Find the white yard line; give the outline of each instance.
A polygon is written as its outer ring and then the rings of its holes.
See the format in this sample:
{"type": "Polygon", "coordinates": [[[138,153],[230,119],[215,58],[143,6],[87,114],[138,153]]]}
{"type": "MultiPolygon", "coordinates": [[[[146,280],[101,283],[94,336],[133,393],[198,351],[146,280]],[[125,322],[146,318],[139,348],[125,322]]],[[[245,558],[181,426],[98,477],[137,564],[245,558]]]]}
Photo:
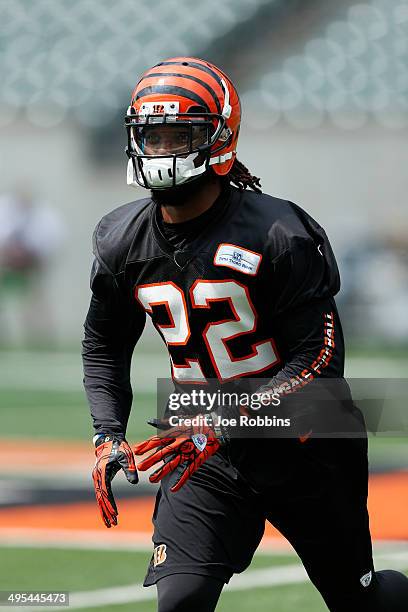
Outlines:
{"type": "MultiPolygon", "coordinates": [[[[95,591],[81,592],[75,592],[70,595],[70,608],[77,609],[98,606],[114,605],[156,599],[156,588],[146,588],[139,584],[122,587],[117,587],[95,591]]],[[[237,575],[233,577],[229,585],[225,587],[224,591],[246,590],[252,588],[306,582],[308,578],[303,566],[296,564],[284,566],[249,571],[241,575],[237,575]]]]}

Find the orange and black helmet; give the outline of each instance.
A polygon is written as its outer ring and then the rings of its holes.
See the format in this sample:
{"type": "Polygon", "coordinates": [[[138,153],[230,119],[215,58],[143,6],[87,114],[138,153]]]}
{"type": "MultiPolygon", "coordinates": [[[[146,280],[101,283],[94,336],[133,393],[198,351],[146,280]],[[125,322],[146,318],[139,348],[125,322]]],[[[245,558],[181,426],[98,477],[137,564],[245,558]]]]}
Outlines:
{"type": "Polygon", "coordinates": [[[217,175],[226,175],[230,170],[235,158],[241,115],[240,102],[236,89],[228,77],[216,66],[204,60],[188,57],[175,57],[161,62],[144,73],[134,89],[125,120],[128,136],[128,183],[141,185],[147,188],[165,189],[193,180],[211,168],[217,175]]]}

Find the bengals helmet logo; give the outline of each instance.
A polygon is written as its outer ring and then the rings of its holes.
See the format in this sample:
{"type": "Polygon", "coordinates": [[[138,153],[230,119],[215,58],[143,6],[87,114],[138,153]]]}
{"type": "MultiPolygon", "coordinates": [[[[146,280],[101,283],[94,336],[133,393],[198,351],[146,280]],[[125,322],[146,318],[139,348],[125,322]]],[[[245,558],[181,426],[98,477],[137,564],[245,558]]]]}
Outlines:
{"type": "Polygon", "coordinates": [[[153,113],[156,114],[162,114],[165,112],[165,108],[163,104],[154,104],[153,107],[153,113]]]}
{"type": "Polygon", "coordinates": [[[160,544],[160,545],[154,548],[153,559],[153,563],[154,567],[163,563],[166,559],[167,558],[166,549],[167,548],[165,544],[160,544]]]}

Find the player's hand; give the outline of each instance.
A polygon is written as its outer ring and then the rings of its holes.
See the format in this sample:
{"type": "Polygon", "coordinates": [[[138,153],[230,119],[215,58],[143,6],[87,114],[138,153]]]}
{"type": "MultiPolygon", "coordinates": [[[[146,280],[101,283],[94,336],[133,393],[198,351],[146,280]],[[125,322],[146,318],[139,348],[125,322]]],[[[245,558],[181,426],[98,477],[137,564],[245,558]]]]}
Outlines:
{"type": "Polygon", "coordinates": [[[157,483],[165,476],[176,469],[180,464],[184,464],[184,468],[175,483],[170,489],[173,493],[179,490],[193,473],[210,457],[217,452],[221,444],[221,440],[217,438],[215,431],[211,424],[211,418],[209,424],[191,425],[181,425],[170,428],[165,420],[156,420],[149,423],[164,431],[136,445],[133,449],[134,455],[143,455],[151,450],[155,451],[136,465],[139,469],[144,471],[166,459],[168,459],[155,471],[149,477],[150,482],[157,483]]]}
{"type": "Polygon", "coordinates": [[[95,493],[100,512],[105,525],[109,528],[113,525],[117,525],[118,510],[114,498],[111,487],[111,481],[120,469],[123,469],[127,479],[132,485],[138,483],[138,475],[132,451],[129,445],[125,439],[113,435],[105,434],[101,434],[94,437],[96,461],[92,474],[95,489],[95,493]]]}

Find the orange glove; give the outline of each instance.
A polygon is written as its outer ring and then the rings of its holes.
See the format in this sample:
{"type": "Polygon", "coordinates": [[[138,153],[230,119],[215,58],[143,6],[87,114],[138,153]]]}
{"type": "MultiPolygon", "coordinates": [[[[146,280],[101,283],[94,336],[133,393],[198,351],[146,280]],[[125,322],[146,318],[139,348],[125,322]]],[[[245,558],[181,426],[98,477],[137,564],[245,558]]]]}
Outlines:
{"type": "Polygon", "coordinates": [[[96,460],[92,475],[95,489],[95,493],[100,512],[105,525],[109,528],[113,525],[117,525],[117,518],[118,512],[111,487],[111,481],[120,469],[123,469],[127,479],[132,485],[138,483],[138,475],[132,451],[126,440],[113,434],[96,434],[94,438],[96,460]]]}
{"type": "Polygon", "coordinates": [[[181,425],[174,427],[169,427],[166,421],[155,421],[149,423],[164,431],[136,445],[133,449],[134,455],[142,455],[149,451],[157,449],[147,457],[137,464],[138,469],[144,471],[168,457],[168,460],[149,476],[150,482],[157,483],[165,476],[176,469],[181,464],[185,464],[184,468],[177,480],[170,490],[174,492],[178,491],[195,471],[210,457],[217,452],[221,444],[221,440],[217,438],[210,416],[206,421],[202,421],[199,425],[181,425]]]}

